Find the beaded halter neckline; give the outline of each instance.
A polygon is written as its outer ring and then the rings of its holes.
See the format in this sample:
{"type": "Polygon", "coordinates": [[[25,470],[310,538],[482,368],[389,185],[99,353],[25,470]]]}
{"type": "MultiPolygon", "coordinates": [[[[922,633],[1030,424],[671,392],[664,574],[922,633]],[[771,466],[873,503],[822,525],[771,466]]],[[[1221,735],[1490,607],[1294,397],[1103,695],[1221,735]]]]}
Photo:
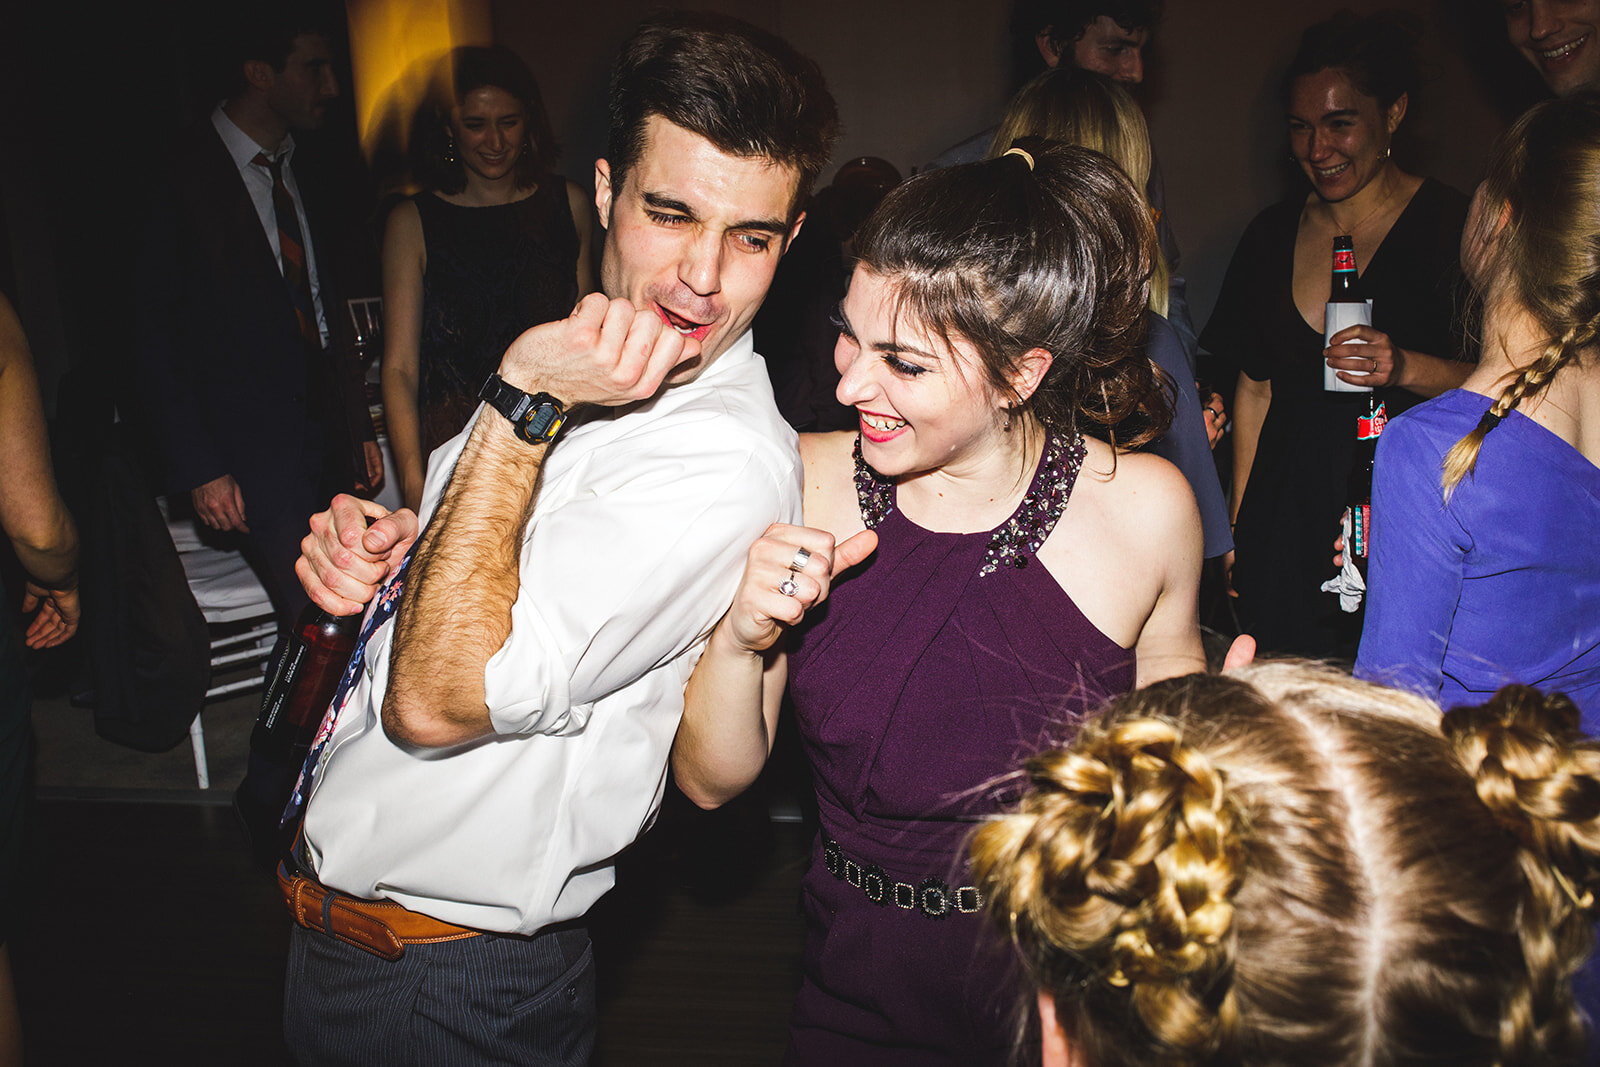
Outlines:
{"type": "MultiPolygon", "coordinates": [[[[1067,438],[1048,432],[1045,447],[1033,480],[1016,510],[1007,521],[993,531],[979,571],[980,577],[989,575],[1002,565],[1023,569],[1049,536],[1064,510],[1086,454],[1086,446],[1080,433],[1067,438]]],[[[874,529],[895,510],[895,482],[878,474],[864,462],[859,434],[854,445],[854,476],[860,510],[867,529],[874,529]]]]}

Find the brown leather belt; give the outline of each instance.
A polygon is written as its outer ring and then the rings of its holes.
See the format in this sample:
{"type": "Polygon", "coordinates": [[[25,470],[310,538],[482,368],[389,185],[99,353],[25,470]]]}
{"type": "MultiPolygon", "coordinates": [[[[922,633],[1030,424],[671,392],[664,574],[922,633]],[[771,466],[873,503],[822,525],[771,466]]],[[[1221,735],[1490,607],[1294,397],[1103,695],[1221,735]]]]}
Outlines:
{"type": "Polygon", "coordinates": [[[298,872],[291,875],[286,865],[280,862],[277,871],[278,881],[288,908],[295,922],[308,929],[321,932],[390,961],[401,959],[406,945],[442,943],[480,935],[482,931],[455,925],[410,910],[393,901],[377,901],[354,897],[327,888],[308,875],[298,872]]]}

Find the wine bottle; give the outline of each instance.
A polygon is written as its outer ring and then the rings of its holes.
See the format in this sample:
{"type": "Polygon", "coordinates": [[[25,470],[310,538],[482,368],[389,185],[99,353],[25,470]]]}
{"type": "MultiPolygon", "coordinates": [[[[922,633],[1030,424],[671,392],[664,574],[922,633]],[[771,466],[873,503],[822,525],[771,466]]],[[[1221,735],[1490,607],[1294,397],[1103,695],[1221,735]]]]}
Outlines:
{"type": "Polygon", "coordinates": [[[359,633],[362,614],[336,616],[312,604],[302,613],[288,646],[281,655],[266,690],[250,742],[252,752],[278,766],[299,768],[348,664],[359,633]]]}

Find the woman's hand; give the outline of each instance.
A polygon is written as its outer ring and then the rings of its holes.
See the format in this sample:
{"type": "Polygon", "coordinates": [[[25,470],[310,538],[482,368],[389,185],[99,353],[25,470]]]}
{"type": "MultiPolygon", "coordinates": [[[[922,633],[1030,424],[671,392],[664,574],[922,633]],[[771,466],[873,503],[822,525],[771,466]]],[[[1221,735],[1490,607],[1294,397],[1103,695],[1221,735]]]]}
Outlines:
{"type": "Polygon", "coordinates": [[[1405,352],[1393,343],[1388,335],[1368,325],[1352,325],[1333,335],[1330,346],[1325,349],[1325,362],[1337,372],[1336,376],[1348,384],[1373,387],[1400,386],[1406,367],[1405,352]]]}
{"type": "Polygon", "coordinates": [[[785,628],[799,623],[807,611],[826,600],[833,579],[865,559],[876,549],[877,534],[866,529],[836,545],[832,535],[819,529],[775,523],[749,550],[744,576],[724,621],[726,633],[736,647],[752,653],[760,653],[775,645],[785,628]]]}

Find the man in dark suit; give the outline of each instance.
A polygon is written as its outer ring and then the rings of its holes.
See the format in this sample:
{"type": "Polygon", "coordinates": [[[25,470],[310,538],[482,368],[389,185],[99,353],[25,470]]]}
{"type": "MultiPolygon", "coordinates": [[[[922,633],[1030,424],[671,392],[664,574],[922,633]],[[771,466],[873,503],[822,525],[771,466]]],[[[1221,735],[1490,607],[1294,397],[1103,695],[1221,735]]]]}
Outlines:
{"type": "Polygon", "coordinates": [[[307,602],[292,572],[306,518],[330,490],[371,484],[381,476],[381,463],[352,362],[343,356],[347,314],[338,290],[338,242],[326,238],[333,220],[323,218],[316,184],[305,179],[291,131],[316,129],[338,90],[326,36],[311,23],[274,13],[241,33],[234,89],[206,120],[184,134],[168,157],[139,254],[135,281],[137,410],[127,413],[150,432],[169,493],[187,495],[200,522],[218,531],[238,531],[280,617],[280,628],[287,629],[307,602]]]}
{"type": "MultiPolygon", "coordinates": [[[[297,155],[292,130],[315,130],[338,91],[327,37],[311,14],[275,3],[242,19],[230,70],[235,80],[225,100],[166,154],[136,259],[132,402],[123,404],[124,417],[143,430],[162,469],[162,485],[176,502],[187,498],[200,522],[219,532],[236,532],[279,617],[279,648],[308,601],[293,572],[307,516],[332,492],[377,486],[383,469],[354,361],[344,355],[348,315],[339,288],[341,242],[331,237],[340,223],[297,155]]],[[[248,824],[255,809],[264,830],[292,784],[293,768],[270,771],[254,762],[240,801],[248,824]]]]}

